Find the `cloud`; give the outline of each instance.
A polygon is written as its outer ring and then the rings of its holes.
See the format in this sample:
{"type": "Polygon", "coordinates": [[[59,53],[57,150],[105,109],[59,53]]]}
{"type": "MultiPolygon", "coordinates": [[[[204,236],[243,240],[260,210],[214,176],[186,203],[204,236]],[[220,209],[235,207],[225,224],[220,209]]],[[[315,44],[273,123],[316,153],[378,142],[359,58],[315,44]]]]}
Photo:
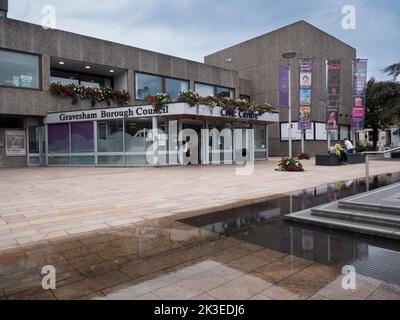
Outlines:
{"type": "Polygon", "coordinates": [[[396,0],[377,1],[371,0],[337,0],[331,1],[309,0],[305,1],[289,0],[284,1],[274,0],[150,0],[68,0],[12,0],[10,4],[10,17],[35,23],[40,23],[42,6],[48,4],[54,5],[57,11],[57,28],[173,55],[199,61],[206,55],[301,19],[305,20],[349,44],[357,48],[359,57],[370,59],[370,74],[381,80],[388,78],[380,71],[385,67],[400,60],[400,23],[398,18],[400,11],[400,3],[396,0]],[[341,26],[342,15],[341,8],[347,4],[355,5],[357,15],[357,30],[344,31],[341,26]]]}

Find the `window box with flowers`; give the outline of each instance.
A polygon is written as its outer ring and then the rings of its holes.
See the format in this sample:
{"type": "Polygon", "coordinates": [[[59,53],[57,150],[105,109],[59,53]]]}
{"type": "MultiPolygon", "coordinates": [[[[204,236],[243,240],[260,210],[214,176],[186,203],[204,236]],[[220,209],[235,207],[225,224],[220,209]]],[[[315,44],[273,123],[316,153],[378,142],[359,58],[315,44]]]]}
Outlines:
{"type": "Polygon", "coordinates": [[[66,98],[70,98],[73,105],[77,104],[79,100],[90,100],[93,108],[97,103],[105,102],[109,106],[111,106],[111,101],[120,106],[123,106],[128,104],[131,98],[129,93],[124,90],[114,90],[108,87],[94,88],[86,87],[81,85],[71,84],[64,85],[60,83],[51,83],[49,88],[51,94],[61,97],[66,98]]]}
{"type": "Polygon", "coordinates": [[[211,112],[215,107],[219,107],[225,110],[230,111],[256,112],[260,115],[267,113],[278,113],[277,109],[267,103],[263,104],[256,103],[254,102],[250,103],[245,100],[237,100],[230,98],[224,98],[212,96],[202,97],[198,94],[194,92],[189,90],[180,94],[175,102],[167,93],[160,93],[155,96],[149,97],[149,101],[157,110],[164,105],[172,103],[187,103],[192,107],[202,105],[208,106],[211,112]]]}

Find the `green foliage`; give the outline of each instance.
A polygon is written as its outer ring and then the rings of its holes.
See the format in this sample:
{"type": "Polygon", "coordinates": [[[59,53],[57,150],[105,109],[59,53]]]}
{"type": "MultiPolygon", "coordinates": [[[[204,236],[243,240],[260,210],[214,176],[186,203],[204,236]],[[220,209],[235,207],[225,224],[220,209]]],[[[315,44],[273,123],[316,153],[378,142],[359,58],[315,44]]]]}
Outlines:
{"type": "Polygon", "coordinates": [[[388,74],[388,75],[393,77],[395,82],[400,75],[400,63],[396,63],[384,69],[384,72],[388,74]]]}
{"type": "Polygon", "coordinates": [[[360,143],[357,147],[356,149],[358,153],[361,153],[367,151],[375,151],[375,149],[373,145],[368,143],[364,144],[362,144],[360,143]]]}

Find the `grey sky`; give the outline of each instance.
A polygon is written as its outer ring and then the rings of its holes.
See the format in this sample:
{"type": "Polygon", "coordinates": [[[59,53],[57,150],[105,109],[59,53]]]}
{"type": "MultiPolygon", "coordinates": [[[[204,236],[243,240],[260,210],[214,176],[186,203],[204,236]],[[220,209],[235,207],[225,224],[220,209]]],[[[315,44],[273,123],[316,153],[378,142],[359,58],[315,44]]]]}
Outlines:
{"type": "Polygon", "coordinates": [[[358,49],[358,58],[366,58],[370,60],[370,75],[380,80],[390,79],[381,71],[385,67],[396,62],[400,62],[400,1],[396,0],[333,0],[329,1],[313,0],[288,0],[284,1],[272,0],[196,0],[71,0],[9,0],[9,17],[39,24],[42,18],[41,7],[49,3],[56,8],[57,28],[173,55],[202,62],[205,55],[299,20],[305,20],[358,49]],[[348,4],[356,7],[357,30],[344,30],[341,26],[342,15],[341,8],[348,4]]]}

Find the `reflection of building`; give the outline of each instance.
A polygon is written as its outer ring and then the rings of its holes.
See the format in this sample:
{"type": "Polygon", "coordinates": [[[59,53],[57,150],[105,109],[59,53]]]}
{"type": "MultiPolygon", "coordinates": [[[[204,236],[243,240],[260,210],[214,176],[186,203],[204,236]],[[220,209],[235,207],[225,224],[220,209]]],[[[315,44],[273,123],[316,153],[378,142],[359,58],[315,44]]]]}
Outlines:
{"type": "MultiPolygon", "coordinates": [[[[188,129],[197,134],[204,129],[232,132],[236,129],[254,129],[255,146],[253,151],[247,141],[240,144],[238,140],[247,140],[245,136],[199,138],[197,153],[203,164],[213,163],[215,159],[227,163],[230,159],[240,161],[253,155],[256,160],[266,160],[271,149],[272,156],[287,153],[287,143],[285,138],[287,113],[282,112],[282,124],[278,124],[280,116],[276,113],[266,113],[262,115],[252,112],[240,112],[232,114],[226,110],[206,110],[202,108],[172,105],[161,115],[150,106],[140,109],[137,105],[146,105],[149,97],[161,92],[168,92],[175,100],[180,93],[190,89],[202,96],[211,95],[277,105],[278,65],[286,63],[280,54],[290,48],[302,53],[304,57],[322,57],[315,64],[315,75],[313,84],[312,105],[313,130],[307,133],[306,150],[312,153],[325,151],[326,147],[326,106],[323,100],[325,82],[324,59],[334,57],[343,60],[343,103],[341,107],[340,134],[342,138],[349,135],[351,96],[351,59],[355,58],[355,49],[303,21],[298,22],[242,44],[206,57],[205,64],[58,30],[45,30],[40,26],[6,18],[7,1],[2,0],[0,6],[0,29],[3,35],[0,40],[0,166],[51,165],[147,165],[146,151],[151,143],[148,132],[152,129],[160,129],[167,133],[188,129]],[[20,150],[21,156],[7,156],[4,141],[7,129],[25,130],[26,150],[20,150]],[[92,94],[90,99],[82,100],[76,96],[76,90],[65,87],[71,84],[93,90],[109,87],[116,91],[111,99],[99,101],[93,106],[101,94],[92,94]],[[117,108],[122,90],[128,92],[131,97],[130,107],[117,108]],[[50,83],[63,85],[49,88],[50,83]]],[[[171,158],[178,158],[177,150],[183,141],[163,143],[164,151],[173,152],[169,157],[164,157],[160,164],[171,164],[171,158]]],[[[300,83],[295,67],[292,80],[300,83]]],[[[299,101],[297,91],[293,90],[293,101],[299,101]]],[[[293,115],[297,119],[297,108],[294,102],[293,115]]],[[[295,141],[295,151],[300,148],[300,141],[295,141]]],[[[294,131],[294,139],[299,140],[298,134],[294,131]]],[[[304,94],[303,99],[309,99],[309,94],[304,94]]]]}

